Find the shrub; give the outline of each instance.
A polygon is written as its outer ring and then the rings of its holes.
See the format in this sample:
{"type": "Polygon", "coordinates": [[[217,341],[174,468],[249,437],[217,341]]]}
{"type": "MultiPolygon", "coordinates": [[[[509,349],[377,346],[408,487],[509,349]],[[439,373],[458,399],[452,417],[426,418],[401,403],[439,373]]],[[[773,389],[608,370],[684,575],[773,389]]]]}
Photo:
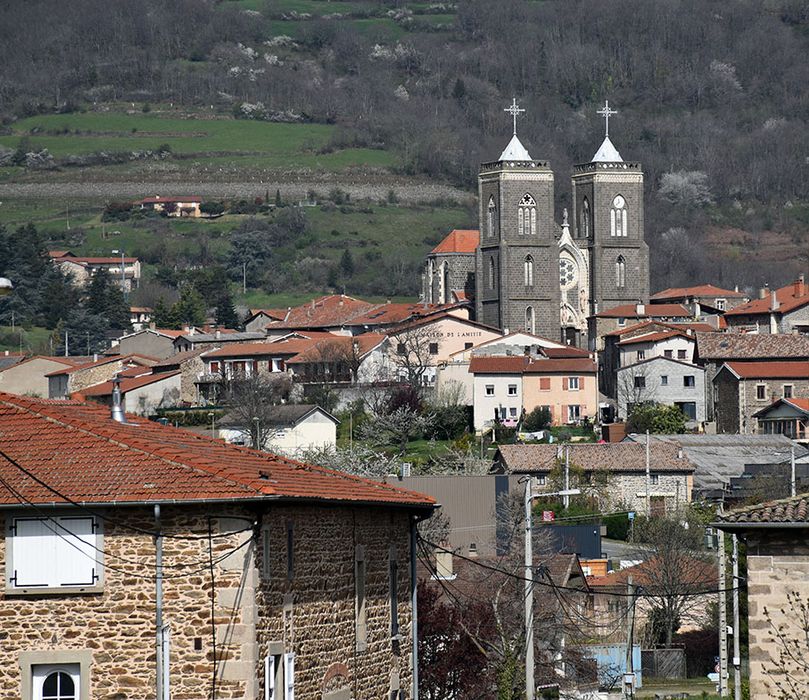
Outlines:
{"type": "Polygon", "coordinates": [[[522,430],[526,432],[534,432],[548,428],[551,424],[552,420],[549,407],[538,406],[526,415],[522,423],[522,430]]]}

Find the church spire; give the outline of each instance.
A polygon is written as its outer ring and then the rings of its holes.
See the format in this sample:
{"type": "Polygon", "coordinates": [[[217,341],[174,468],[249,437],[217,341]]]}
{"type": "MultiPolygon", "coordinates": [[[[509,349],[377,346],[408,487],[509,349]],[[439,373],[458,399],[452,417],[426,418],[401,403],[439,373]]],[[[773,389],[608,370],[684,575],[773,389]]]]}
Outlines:
{"type": "Polygon", "coordinates": [[[602,115],[605,120],[605,137],[600,147],[590,162],[624,162],[620,154],[612,143],[609,137],[609,118],[619,112],[609,107],[609,102],[606,100],[603,109],[597,110],[597,114],[602,115]]]}
{"type": "Polygon", "coordinates": [[[520,108],[514,97],[511,105],[503,110],[511,114],[513,121],[513,136],[506,148],[502,153],[499,159],[501,161],[528,161],[532,160],[531,156],[522,144],[517,136],[517,118],[521,113],[525,113],[526,109],[520,108]]]}

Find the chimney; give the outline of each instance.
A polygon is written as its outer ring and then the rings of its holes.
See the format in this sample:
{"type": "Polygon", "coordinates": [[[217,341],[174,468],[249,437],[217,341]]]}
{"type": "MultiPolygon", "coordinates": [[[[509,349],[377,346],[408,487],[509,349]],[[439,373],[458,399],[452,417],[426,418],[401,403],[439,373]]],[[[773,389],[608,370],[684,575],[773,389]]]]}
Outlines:
{"type": "Polygon", "coordinates": [[[737,294],[739,291],[739,287],[737,283],[734,287],[734,290],[737,294]]]}
{"type": "Polygon", "coordinates": [[[217,340],[221,339],[221,331],[220,329],[216,329],[215,334],[215,339],[217,340]]]}
{"type": "Polygon", "coordinates": [[[759,298],[764,300],[767,296],[769,291],[769,285],[765,283],[765,286],[759,290],[759,298]]]}
{"type": "Polygon", "coordinates": [[[156,330],[156,324],[154,321],[150,321],[149,324],[149,329],[154,330],[156,330]]]}
{"type": "Polygon", "coordinates": [[[804,274],[800,274],[798,278],[794,284],[794,295],[797,299],[806,295],[806,288],[804,274]]]}
{"type": "Polygon", "coordinates": [[[122,407],[120,386],[121,380],[119,376],[117,376],[112,380],[113,388],[112,397],[111,418],[115,421],[121,423],[127,423],[126,418],[122,407]]]}
{"type": "Polygon", "coordinates": [[[440,580],[450,580],[455,578],[453,568],[453,555],[451,551],[436,550],[436,578],[440,580]]]}
{"type": "Polygon", "coordinates": [[[636,315],[641,316],[645,315],[645,304],[641,303],[637,303],[639,304],[636,304],[636,315]]]}
{"type": "Polygon", "coordinates": [[[771,295],[771,311],[776,311],[779,307],[779,303],[777,299],[776,292],[772,290],[771,295]]]}

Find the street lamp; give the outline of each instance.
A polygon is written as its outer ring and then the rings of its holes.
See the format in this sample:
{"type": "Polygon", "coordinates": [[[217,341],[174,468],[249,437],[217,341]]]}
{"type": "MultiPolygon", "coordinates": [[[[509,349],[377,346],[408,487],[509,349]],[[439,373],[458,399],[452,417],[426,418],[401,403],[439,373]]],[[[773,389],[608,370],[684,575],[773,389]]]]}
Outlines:
{"type": "Polygon", "coordinates": [[[526,641],[525,662],[526,690],[526,700],[535,700],[533,617],[533,589],[534,585],[533,576],[532,525],[531,501],[536,497],[570,496],[581,494],[580,489],[567,489],[554,492],[533,492],[533,477],[527,475],[525,489],[524,501],[525,509],[525,557],[524,561],[525,637],[526,641]]]}

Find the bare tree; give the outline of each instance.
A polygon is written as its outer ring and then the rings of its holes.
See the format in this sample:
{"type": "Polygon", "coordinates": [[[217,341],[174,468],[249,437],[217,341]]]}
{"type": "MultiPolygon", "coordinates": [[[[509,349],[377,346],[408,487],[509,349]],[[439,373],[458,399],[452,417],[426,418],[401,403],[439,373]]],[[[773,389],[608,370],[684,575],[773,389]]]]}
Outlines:
{"type": "Polygon", "coordinates": [[[268,373],[255,373],[246,377],[237,377],[223,381],[223,395],[228,411],[222,425],[241,431],[254,449],[266,449],[278,430],[275,417],[275,407],[289,399],[292,389],[292,379],[286,374],[272,375],[268,373]]]}
{"type": "Polygon", "coordinates": [[[437,338],[427,326],[421,326],[398,332],[393,339],[392,362],[397,371],[397,379],[405,382],[418,392],[422,391],[428,369],[432,366],[432,359],[431,346],[438,342],[437,338]]]}
{"type": "Polygon", "coordinates": [[[640,404],[654,402],[657,392],[656,380],[651,372],[648,364],[636,364],[620,371],[617,390],[619,407],[627,417],[631,412],[633,407],[640,404]]]}

